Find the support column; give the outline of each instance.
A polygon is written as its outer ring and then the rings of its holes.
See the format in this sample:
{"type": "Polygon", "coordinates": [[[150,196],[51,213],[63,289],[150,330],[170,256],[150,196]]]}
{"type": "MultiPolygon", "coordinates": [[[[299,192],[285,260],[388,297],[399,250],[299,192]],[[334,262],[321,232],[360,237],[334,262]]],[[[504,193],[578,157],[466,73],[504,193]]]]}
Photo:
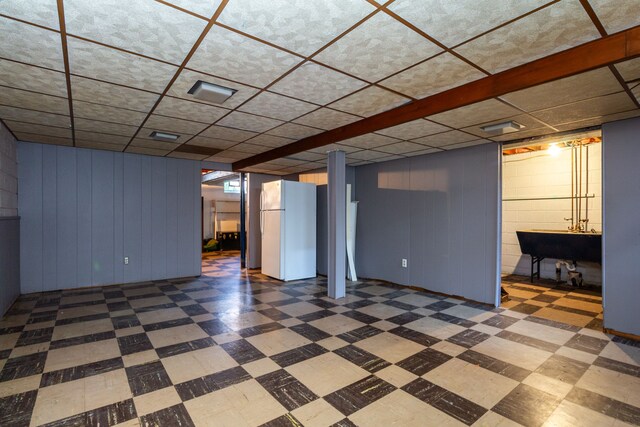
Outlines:
{"type": "Polygon", "coordinates": [[[328,165],[327,169],[328,177],[328,246],[328,296],[335,299],[344,298],[346,291],[346,267],[345,263],[346,245],[346,204],[345,151],[331,151],[328,155],[328,165]]]}
{"type": "Polygon", "coordinates": [[[240,245],[241,249],[240,253],[241,267],[242,269],[246,268],[246,201],[246,186],[245,182],[246,178],[246,173],[240,173],[240,245]]]}

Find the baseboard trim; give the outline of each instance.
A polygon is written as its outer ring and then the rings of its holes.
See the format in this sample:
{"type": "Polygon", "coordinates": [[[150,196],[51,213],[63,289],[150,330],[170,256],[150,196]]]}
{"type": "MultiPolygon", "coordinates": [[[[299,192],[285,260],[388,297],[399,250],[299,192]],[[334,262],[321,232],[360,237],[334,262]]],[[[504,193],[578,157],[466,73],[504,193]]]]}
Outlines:
{"type": "Polygon", "coordinates": [[[633,334],[629,333],[621,332],[614,329],[604,327],[603,330],[605,333],[617,336],[623,338],[631,340],[640,342],[640,335],[633,334]]]}

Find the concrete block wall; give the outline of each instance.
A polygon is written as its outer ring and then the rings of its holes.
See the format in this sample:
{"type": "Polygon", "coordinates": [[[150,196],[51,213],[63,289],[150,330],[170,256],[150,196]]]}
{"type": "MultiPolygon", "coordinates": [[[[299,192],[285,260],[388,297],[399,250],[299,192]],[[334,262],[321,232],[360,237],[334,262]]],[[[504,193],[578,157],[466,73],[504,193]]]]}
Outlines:
{"type": "MultiPolygon", "coordinates": [[[[571,203],[570,199],[554,200],[508,200],[542,197],[571,196],[571,149],[563,149],[557,157],[553,157],[543,151],[503,156],[502,251],[502,274],[514,274],[530,275],[530,256],[521,254],[515,230],[532,229],[547,229],[566,230],[571,222],[563,219],[571,217],[571,203]]],[[[589,149],[589,194],[595,194],[595,198],[588,199],[589,215],[588,228],[602,231],[602,152],[601,144],[590,144],[589,149]]],[[[591,263],[579,263],[579,271],[583,272],[585,281],[590,284],[602,284],[602,270],[599,264],[591,263]]],[[[555,279],[555,260],[548,259],[541,262],[541,277],[555,279]]],[[[586,174],[583,170],[583,188],[581,192],[586,193],[586,174]]],[[[583,151],[583,167],[586,167],[586,151],[583,151]]],[[[563,268],[563,279],[567,272],[563,268]]],[[[583,219],[586,211],[583,206],[583,219]]]]}

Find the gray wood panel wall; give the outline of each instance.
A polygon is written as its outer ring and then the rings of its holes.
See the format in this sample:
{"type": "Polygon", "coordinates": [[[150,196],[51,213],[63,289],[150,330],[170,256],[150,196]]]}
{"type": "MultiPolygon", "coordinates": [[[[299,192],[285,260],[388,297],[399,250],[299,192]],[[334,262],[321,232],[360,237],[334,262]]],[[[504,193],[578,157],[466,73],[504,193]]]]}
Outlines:
{"type": "Polygon", "coordinates": [[[22,293],[200,275],[201,270],[200,251],[200,162],[195,161],[20,142],[18,149],[19,177],[19,208],[23,221],[20,235],[21,287],[22,293]],[[124,265],[124,257],[129,257],[129,265],[124,265]]]}
{"type": "Polygon", "coordinates": [[[5,313],[20,294],[20,269],[19,252],[20,218],[16,217],[0,216],[0,319],[5,313]]]}
{"type": "Polygon", "coordinates": [[[487,144],[481,146],[356,167],[356,198],[359,202],[356,247],[356,266],[359,277],[381,279],[404,285],[411,285],[491,304],[495,304],[498,275],[497,266],[498,248],[499,144],[487,144]],[[408,268],[400,266],[403,258],[408,260],[408,268]]]}
{"type": "Polygon", "coordinates": [[[604,326],[621,332],[640,335],[640,313],[638,309],[640,297],[640,223],[638,219],[640,207],[640,171],[637,167],[640,163],[640,117],[616,122],[603,124],[603,270],[604,326]]]}

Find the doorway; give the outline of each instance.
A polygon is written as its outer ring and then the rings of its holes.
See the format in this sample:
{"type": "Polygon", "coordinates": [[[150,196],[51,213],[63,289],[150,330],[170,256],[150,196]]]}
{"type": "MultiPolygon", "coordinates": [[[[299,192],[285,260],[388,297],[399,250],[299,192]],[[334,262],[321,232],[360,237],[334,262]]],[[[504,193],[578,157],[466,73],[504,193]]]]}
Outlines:
{"type": "Polygon", "coordinates": [[[502,259],[501,263],[502,307],[547,321],[556,321],[582,328],[602,330],[602,179],[601,132],[598,130],[504,146],[502,152],[502,259]]]}

